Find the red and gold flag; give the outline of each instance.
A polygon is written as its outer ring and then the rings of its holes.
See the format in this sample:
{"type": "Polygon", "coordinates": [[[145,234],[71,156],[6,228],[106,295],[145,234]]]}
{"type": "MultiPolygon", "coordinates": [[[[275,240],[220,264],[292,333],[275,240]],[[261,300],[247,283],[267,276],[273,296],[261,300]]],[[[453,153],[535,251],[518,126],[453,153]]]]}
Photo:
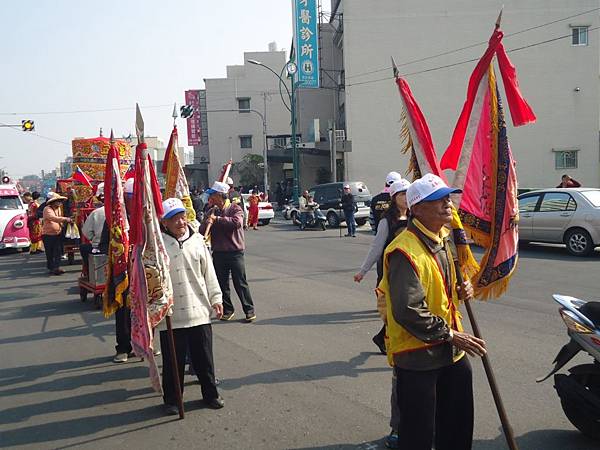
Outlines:
{"type": "Polygon", "coordinates": [[[178,136],[177,127],[174,125],[166,151],[164,160],[162,166],[162,173],[166,174],[166,178],[164,198],[180,198],[186,209],[186,215],[189,222],[193,221],[197,218],[193,207],[190,195],[189,187],[178,153],[178,136]]]}

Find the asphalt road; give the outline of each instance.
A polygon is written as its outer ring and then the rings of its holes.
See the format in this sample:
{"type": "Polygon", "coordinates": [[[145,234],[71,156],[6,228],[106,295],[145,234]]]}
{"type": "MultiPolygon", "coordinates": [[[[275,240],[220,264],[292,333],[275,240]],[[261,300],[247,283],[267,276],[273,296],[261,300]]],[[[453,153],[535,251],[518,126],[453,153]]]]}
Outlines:
{"type": "MultiPolygon", "coordinates": [[[[340,238],[336,230],[300,232],[288,224],[275,223],[247,233],[247,271],[259,318],[253,325],[236,321],[214,323],[216,367],[226,407],[218,412],[202,408],[199,388],[190,375],[186,378],[185,405],[188,413],[183,421],[162,415],[160,398],[150,390],[144,362],[132,361],[118,366],[110,362],[114,352],[114,321],[103,317],[90,303],[81,303],[76,286],[77,266],[67,266],[68,273],[60,277],[47,277],[43,257],[16,253],[0,253],[0,448],[80,448],[93,449],[142,448],[270,449],[351,448],[372,449],[383,448],[382,439],[388,431],[391,370],[369,339],[381,327],[374,309],[374,271],[359,286],[351,280],[373,237],[363,228],[357,238],[340,238]]],[[[540,450],[586,450],[599,447],[579,434],[564,417],[551,381],[536,385],[535,378],[547,372],[559,348],[567,341],[566,332],[550,294],[557,292],[599,301],[600,253],[586,259],[570,257],[563,248],[534,246],[522,250],[519,267],[508,294],[498,300],[474,305],[489,348],[489,353],[520,449],[540,450]]],[[[473,361],[476,397],[475,450],[507,449],[480,361],[473,361]]]]}

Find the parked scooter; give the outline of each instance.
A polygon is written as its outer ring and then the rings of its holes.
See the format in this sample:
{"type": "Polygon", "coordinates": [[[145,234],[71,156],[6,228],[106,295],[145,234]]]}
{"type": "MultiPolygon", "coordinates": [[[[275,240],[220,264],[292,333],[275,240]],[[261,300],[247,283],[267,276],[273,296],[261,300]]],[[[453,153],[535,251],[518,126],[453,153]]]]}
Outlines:
{"type": "Polygon", "coordinates": [[[594,358],[594,363],[578,365],[569,369],[569,375],[563,374],[554,374],[554,386],[560,398],[563,411],[571,423],[585,435],[593,439],[600,440],[600,302],[588,302],[573,297],[558,295],[553,295],[555,301],[561,305],[559,312],[568,330],[568,334],[571,339],[560,351],[553,362],[555,366],[551,372],[546,376],[536,381],[541,383],[562,368],[577,354],[583,349],[594,358]]]}
{"type": "Polygon", "coordinates": [[[307,213],[306,222],[303,226],[301,222],[299,224],[301,230],[304,230],[306,228],[319,228],[325,231],[326,229],[327,218],[324,215],[319,208],[319,204],[313,202],[308,204],[307,203],[307,208],[311,211],[307,213]]]}

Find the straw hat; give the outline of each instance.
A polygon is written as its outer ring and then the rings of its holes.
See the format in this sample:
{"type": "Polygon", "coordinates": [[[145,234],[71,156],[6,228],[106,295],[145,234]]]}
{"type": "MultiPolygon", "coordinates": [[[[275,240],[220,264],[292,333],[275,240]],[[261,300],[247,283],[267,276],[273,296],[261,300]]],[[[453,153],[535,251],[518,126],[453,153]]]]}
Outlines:
{"type": "Polygon", "coordinates": [[[53,196],[46,201],[46,204],[49,205],[55,202],[60,201],[66,201],[67,199],[68,198],[55,193],[53,196]]]}

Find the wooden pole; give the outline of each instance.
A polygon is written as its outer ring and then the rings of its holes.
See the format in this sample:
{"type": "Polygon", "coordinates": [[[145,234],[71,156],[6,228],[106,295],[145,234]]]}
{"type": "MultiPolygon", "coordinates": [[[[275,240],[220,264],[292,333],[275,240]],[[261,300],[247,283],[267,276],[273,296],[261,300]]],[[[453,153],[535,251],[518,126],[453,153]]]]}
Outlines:
{"type": "Polygon", "coordinates": [[[179,412],[179,418],[184,420],[184,410],[181,386],[179,378],[179,372],[176,355],[174,339],[172,326],[171,317],[167,315],[166,319],[168,338],[170,350],[170,356],[174,382],[176,395],[177,404],[179,412]]]}
{"type": "MultiPolygon", "coordinates": [[[[487,379],[490,387],[505,437],[508,446],[510,450],[519,450],[514,437],[513,431],[504,407],[489,358],[487,353],[482,356],[482,360],[487,379]]],[[[465,305],[474,336],[478,338],[483,339],[477,322],[469,300],[464,300],[465,305]]],[[[463,280],[458,260],[454,260],[455,270],[458,284],[462,286],[463,280]]]]}

